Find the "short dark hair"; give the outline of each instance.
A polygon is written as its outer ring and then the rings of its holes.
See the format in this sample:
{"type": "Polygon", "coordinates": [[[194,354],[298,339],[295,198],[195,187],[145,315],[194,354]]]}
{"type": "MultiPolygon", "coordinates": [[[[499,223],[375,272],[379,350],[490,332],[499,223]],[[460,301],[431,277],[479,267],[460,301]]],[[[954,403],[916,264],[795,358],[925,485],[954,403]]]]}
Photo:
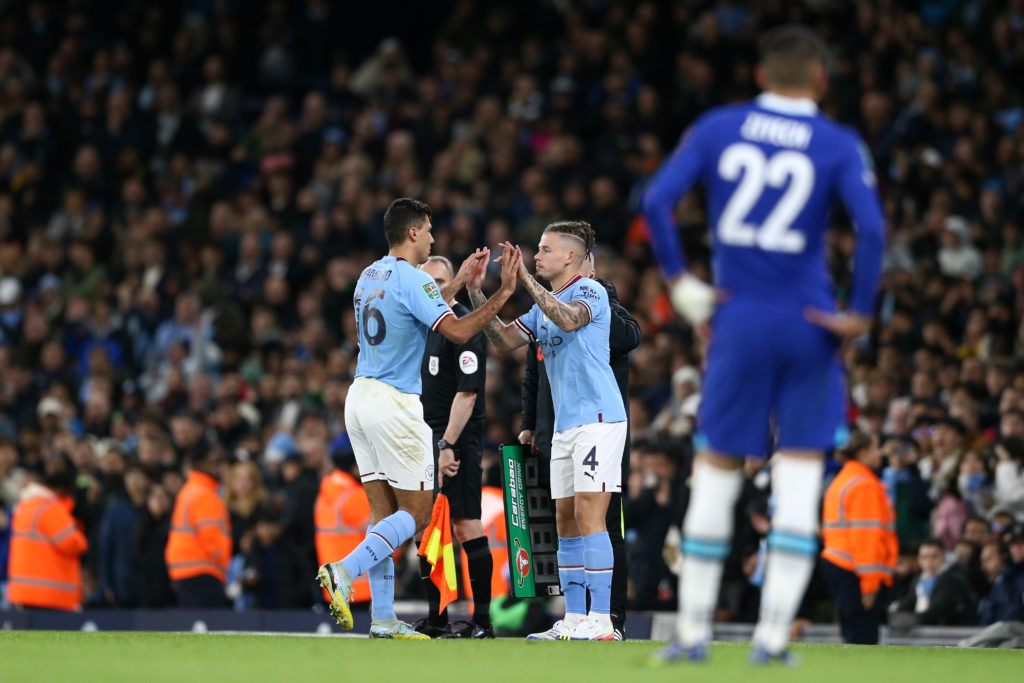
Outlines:
{"type": "Polygon", "coordinates": [[[761,42],[761,62],[768,80],[772,86],[787,88],[804,88],[811,85],[815,68],[826,64],[827,52],[825,44],[817,34],[807,26],[796,24],[790,24],[773,29],[761,42]]]}
{"type": "Polygon", "coordinates": [[[859,429],[853,429],[846,444],[842,447],[838,451],[841,456],[848,460],[855,460],[860,452],[870,447],[874,442],[874,438],[869,434],[859,429]]]}
{"type": "Polygon", "coordinates": [[[581,261],[589,256],[595,244],[596,240],[595,234],[590,224],[585,221],[563,221],[552,223],[545,228],[544,233],[555,233],[567,235],[578,239],[584,244],[584,250],[579,257],[581,261]]]}
{"type": "Polygon", "coordinates": [[[925,547],[931,547],[938,548],[943,554],[945,551],[945,546],[943,542],[939,539],[935,537],[931,537],[924,540],[919,544],[918,549],[925,547]]]}
{"type": "Polygon", "coordinates": [[[391,203],[384,216],[383,221],[386,239],[391,247],[400,245],[406,241],[408,228],[421,223],[426,219],[430,218],[432,214],[430,207],[426,203],[410,198],[398,198],[391,203]]]}

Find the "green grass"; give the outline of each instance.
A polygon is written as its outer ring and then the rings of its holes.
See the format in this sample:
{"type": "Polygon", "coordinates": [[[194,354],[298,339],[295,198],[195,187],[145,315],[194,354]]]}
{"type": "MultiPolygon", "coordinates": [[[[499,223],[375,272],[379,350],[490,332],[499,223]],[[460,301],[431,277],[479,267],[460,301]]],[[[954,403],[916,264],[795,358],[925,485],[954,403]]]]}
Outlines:
{"type": "Polygon", "coordinates": [[[799,668],[750,668],[746,663],[747,645],[736,643],[716,644],[709,664],[649,670],[646,660],[661,644],[646,642],[604,643],[528,643],[517,640],[481,641],[373,641],[351,638],[318,638],[205,634],[37,632],[0,632],[0,681],[7,683],[51,680],[90,681],[327,681],[331,683],[459,681],[572,682],[701,680],[716,681],[810,681],[872,683],[883,681],[941,683],[945,681],[1018,681],[1024,668],[1024,653],[1018,651],[807,645],[794,646],[804,661],[799,668]]]}

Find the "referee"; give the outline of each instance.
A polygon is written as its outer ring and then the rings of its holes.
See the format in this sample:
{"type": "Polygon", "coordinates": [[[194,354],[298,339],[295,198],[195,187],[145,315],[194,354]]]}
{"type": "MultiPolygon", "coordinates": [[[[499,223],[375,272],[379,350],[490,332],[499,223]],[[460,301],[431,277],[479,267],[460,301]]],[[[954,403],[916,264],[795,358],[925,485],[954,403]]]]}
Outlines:
{"type": "MultiPolygon", "coordinates": [[[[434,443],[435,490],[439,490],[449,498],[454,533],[466,554],[474,601],[473,620],[454,630],[449,626],[447,609],[439,615],[440,593],[429,577],[431,567],[424,557],[420,557],[421,578],[427,594],[429,607],[428,617],[416,625],[417,630],[432,637],[475,638],[495,638],[489,614],[493,562],[488,539],[481,524],[482,448],[485,408],[484,399],[487,351],[485,334],[479,333],[464,344],[456,344],[432,330],[428,335],[421,369],[424,418],[432,430],[434,443]]],[[[421,267],[443,290],[453,278],[452,263],[443,256],[431,256],[421,267]]],[[[465,316],[471,311],[453,299],[449,303],[457,316],[465,316]]]]}
{"type": "MultiPolygon", "coordinates": [[[[554,419],[554,408],[549,384],[540,347],[534,342],[529,346],[522,392],[522,431],[518,441],[539,451],[544,461],[550,461],[554,419]]],[[[610,606],[610,616],[617,641],[625,638],[625,626],[628,576],[627,555],[623,533],[622,497],[627,493],[626,486],[629,479],[629,463],[630,443],[628,434],[622,460],[622,493],[612,493],[606,517],[606,526],[612,545],[614,559],[610,606]]],[[[582,271],[589,278],[596,279],[607,291],[612,315],[609,333],[610,361],[628,417],[629,411],[629,353],[638,346],[641,340],[641,331],[638,323],[620,303],[613,283],[596,277],[592,255],[582,271]]]]}

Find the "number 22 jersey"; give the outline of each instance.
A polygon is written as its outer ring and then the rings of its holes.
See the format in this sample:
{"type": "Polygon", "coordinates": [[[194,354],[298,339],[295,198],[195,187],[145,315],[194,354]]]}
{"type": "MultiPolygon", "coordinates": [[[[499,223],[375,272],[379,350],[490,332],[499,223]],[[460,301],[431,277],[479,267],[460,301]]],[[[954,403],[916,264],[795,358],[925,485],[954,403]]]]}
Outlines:
{"type": "Polygon", "coordinates": [[[423,358],[428,330],[436,330],[443,319],[455,314],[444,300],[434,279],[402,258],[386,256],[365,269],[358,280],[354,297],[354,304],[359,343],[356,376],[377,379],[404,393],[420,395],[421,391],[420,367],[423,358]]]}
{"type": "Polygon", "coordinates": [[[820,115],[814,102],[766,93],[751,102],[712,109],[697,120],[651,182],[645,194],[644,209],[650,225],[655,254],[666,277],[673,278],[685,269],[677,228],[672,217],[676,202],[699,181],[704,185],[713,240],[713,268],[716,286],[725,290],[729,298],[750,299],[766,303],[833,310],[835,306],[825,255],[825,236],[830,208],[837,198],[844,204],[857,232],[853,285],[849,300],[849,309],[870,316],[878,283],[884,237],[884,223],[869,153],[857,133],[820,115]]]}

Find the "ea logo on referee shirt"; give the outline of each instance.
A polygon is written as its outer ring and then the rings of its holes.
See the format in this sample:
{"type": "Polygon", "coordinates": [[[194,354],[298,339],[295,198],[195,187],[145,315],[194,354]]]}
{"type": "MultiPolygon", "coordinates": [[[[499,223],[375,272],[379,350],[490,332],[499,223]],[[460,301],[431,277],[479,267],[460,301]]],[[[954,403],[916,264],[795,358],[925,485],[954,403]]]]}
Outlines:
{"type": "Polygon", "coordinates": [[[473,351],[464,351],[459,357],[459,365],[460,369],[463,373],[468,375],[476,372],[478,368],[479,364],[477,356],[473,351]]]}

